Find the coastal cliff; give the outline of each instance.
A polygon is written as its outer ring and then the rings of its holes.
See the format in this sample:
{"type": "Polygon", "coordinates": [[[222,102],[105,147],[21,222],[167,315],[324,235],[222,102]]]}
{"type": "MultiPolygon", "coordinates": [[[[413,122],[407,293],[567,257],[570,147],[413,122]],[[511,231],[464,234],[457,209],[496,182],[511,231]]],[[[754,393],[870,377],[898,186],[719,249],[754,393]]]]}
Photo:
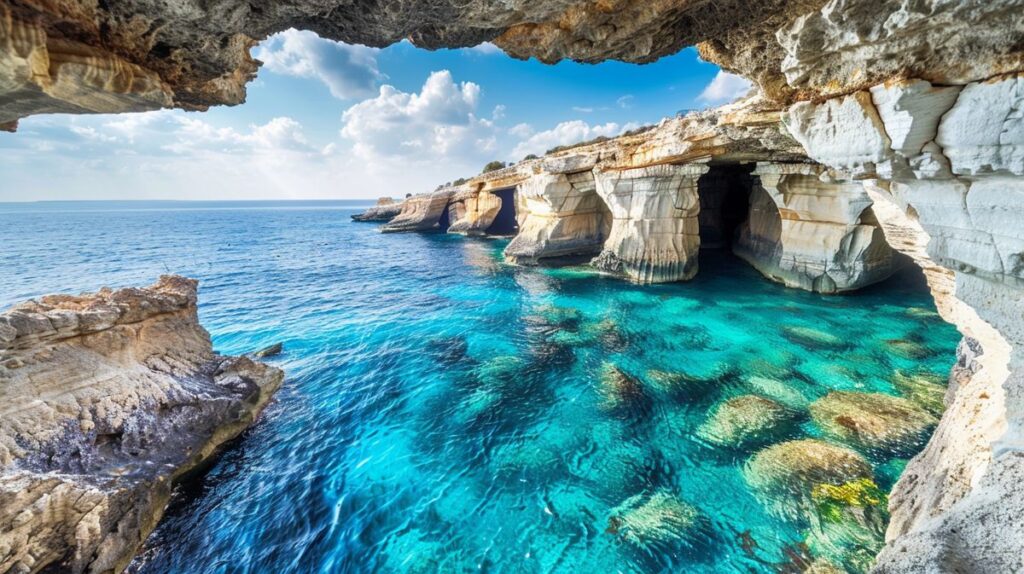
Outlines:
{"type": "Polygon", "coordinates": [[[247,358],[216,355],[197,317],[197,281],[176,276],[164,276],[151,287],[104,290],[87,296],[52,295],[15,306],[0,316],[0,572],[118,572],[123,570],[162,516],[177,478],[208,461],[218,448],[250,426],[284,380],[282,371],[247,358]]]}

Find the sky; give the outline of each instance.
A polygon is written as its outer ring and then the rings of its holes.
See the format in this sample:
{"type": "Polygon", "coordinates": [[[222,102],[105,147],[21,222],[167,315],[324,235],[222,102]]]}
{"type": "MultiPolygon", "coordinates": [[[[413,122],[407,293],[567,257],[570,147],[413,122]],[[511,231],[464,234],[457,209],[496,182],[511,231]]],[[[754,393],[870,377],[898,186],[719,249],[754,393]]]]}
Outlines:
{"type": "Polygon", "coordinates": [[[362,199],[429,191],[442,183],[474,175],[490,160],[516,161],[530,154],[602,135],[611,136],[686,110],[718,105],[745,95],[749,83],[700,60],[692,48],[647,65],[610,62],[594,65],[565,62],[554,65],[512,59],[489,43],[468,49],[428,51],[404,42],[382,49],[331,42],[308,32],[290,30],[270,37],[252,51],[264,63],[243,105],[215,107],[204,113],[172,110],[113,115],[40,115],[21,120],[17,133],[0,133],[0,201],[139,199],[221,200],[292,199],[362,199]]]}

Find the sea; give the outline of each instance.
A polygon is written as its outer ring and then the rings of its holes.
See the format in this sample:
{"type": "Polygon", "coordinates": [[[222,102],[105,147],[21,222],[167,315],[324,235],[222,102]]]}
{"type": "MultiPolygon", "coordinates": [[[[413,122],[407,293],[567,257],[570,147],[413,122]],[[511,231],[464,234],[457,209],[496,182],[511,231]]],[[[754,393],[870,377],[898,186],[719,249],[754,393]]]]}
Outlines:
{"type": "Polygon", "coordinates": [[[285,352],[268,360],[286,371],[285,384],[255,425],[225,448],[207,470],[179,484],[167,513],[128,571],[135,573],[635,573],[658,572],[719,573],[800,572],[810,566],[863,573],[884,541],[886,495],[927,434],[881,449],[846,440],[814,421],[811,404],[832,392],[878,393],[920,401],[936,415],[960,335],[940,319],[920,275],[909,270],[855,294],[826,296],[780,287],[725,251],[702,252],[698,277],[690,282],[641,286],[582,267],[534,268],[506,265],[501,255],[508,238],[468,238],[445,234],[380,234],[377,225],[349,220],[370,201],[0,203],[0,308],[49,293],[79,293],[109,287],[148,285],[167,272],[199,279],[199,315],[219,353],[241,354],[282,342],[285,352]],[[798,451],[765,468],[756,458],[774,446],[809,439],[851,450],[870,467],[865,478],[832,480],[798,451]]]}

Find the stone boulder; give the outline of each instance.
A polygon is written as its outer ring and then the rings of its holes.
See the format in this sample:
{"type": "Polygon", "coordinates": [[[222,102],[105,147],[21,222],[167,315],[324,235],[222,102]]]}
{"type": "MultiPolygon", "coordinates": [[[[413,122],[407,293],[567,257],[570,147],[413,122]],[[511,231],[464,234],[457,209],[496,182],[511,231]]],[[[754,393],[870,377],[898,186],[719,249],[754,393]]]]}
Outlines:
{"type": "Polygon", "coordinates": [[[826,433],[839,440],[864,449],[911,453],[921,446],[939,420],[926,410],[907,399],[878,393],[869,393],[834,391],[810,405],[811,418],[826,433]]]}
{"type": "Polygon", "coordinates": [[[766,442],[792,428],[798,416],[796,412],[772,400],[756,395],[744,395],[726,400],[717,405],[708,419],[697,429],[697,436],[717,446],[744,447],[766,442]]]}

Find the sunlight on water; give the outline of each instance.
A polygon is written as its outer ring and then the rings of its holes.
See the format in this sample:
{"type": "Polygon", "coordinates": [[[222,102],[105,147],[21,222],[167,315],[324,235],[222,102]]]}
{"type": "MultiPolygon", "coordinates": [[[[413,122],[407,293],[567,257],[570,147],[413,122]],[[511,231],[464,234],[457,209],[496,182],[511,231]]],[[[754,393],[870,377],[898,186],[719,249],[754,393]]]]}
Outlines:
{"type": "Polygon", "coordinates": [[[0,214],[0,237],[7,246],[1,264],[17,281],[3,284],[0,303],[45,293],[149,282],[170,270],[201,278],[201,316],[220,352],[240,353],[283,340],[287,352],[275,362],[289,373],[285,386],[259,423],[232,445],[204,476],[185,484],[133,572],[800,572],[813,562],[852,572],[865,571],[883,541],[888,490],[935,426],[958,334],[939,319],[922,285],[905,275],[855,295],[828,298],[775,286],[724,252],[705,253],[696,281],[642,288],[581,269],[523,269],[501,263],[502,243],[437,235],[379,235],[373,225],[348,223],[348,211],[290,210],[127,211],[0,214]]]}

